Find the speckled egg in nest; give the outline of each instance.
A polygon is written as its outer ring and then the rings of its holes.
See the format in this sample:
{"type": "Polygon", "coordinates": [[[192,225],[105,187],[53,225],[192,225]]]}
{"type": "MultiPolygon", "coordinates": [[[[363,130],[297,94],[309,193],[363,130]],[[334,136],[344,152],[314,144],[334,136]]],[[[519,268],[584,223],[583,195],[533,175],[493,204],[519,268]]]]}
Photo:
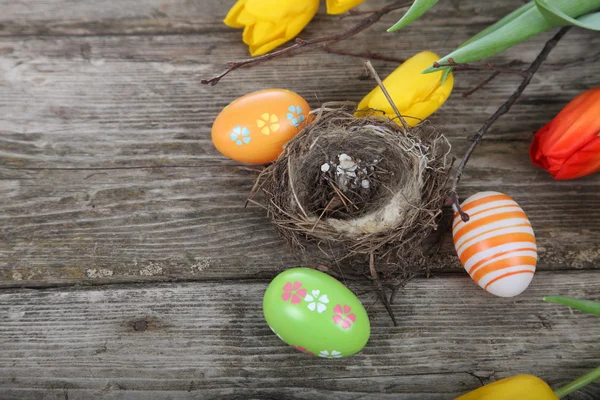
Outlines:
{"type": "Polygon", "coordinates": [[[406,131],[395,122],[384,117],[354,117],[352,104],[329,103],[312,112],[314,119],[287,145],[278,159],[260,174],[254,192],[263,191],[263,203],[278,232],[295,248],[305,249],[309,246],[317,246],[321,251],[304,253],[319,254],[338,265],[368,270],[368,258],[373,255],[378,270],[385,279],[406,278],[426,269],[431,234],[436,229],[442,214],[447,182],[453,160],[450,154],[450,146],[445,137],[429,125],[423,125],[406,131]]]}

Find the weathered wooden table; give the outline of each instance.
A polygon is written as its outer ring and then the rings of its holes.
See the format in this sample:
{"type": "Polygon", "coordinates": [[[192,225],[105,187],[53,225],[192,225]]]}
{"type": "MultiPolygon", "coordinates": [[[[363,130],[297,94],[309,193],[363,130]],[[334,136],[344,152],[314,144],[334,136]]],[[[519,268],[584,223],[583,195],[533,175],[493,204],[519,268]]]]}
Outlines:
{"type": "MultiPolygon", "coordinates": [[[[537,234],[540,252],[539,269],[529,290],[514,299],[496,299],[475,285],[457,263],[447,234],[438,261],[448,265],[431,279],[415,279],[398,293],[393,309],[401,324],[395,327],[368,287],[349,280],[348,285],[359,293],[372,319],[372,336],[365,350],[352,358],[327,361],[296,352],[273,335],[262,319],[261,298],[268,281],[284,268],[302,263],[277,237],[261,208],[243,208],[257,171],[222,157],[210,143],[210,127],[217,113],[234,98],[265,87],[283,87],[300,93],[314,106],[330,100],[358,100],[373,87],[359,59],[314,50],[233,73],[215,87],[202,86],[199,81],[221,71],[225,62],[248,56],[239,31],[225,27],[221,21],[234,0],[140,0],[134,1],[0,0],[0,399],[331,398],[447,399],[499,378],[525,372],[540,376],[556,388],[600,364],[600,319],[541,301],[542,295],[567,295],[600,300],[600,174],[573,181],[558,182],[529,163],[528,148],[533,133],[580,91],[598,84],[600,64],[588,64],[557,71],[544,67],[511,112],[493,127],[470,162],[461,186],[461,197],[486,188],[511,194],[526,210],[537,234]]],[[[395,34],[383,33],[401,14],[393,12],[374,27],[335,47],[359,52],[367,50],[402,58],[427,48],[444,55],[476,32],[520,5],[521,1],[447,0],[437,5],[424,19],[395,34]]],[[[467,139],[518,85],[518,77],[502,76],[468,99],[460,94],[480,82],[488,73],[458,73],[452,98],[432,119],[452,141],[454,154],[460,157],[468,144],[467,139]]],[[[574,28],[551,55],[549,63],[566,62],[600,49],[600,35],[574,28]]],[[[353,18],[328,17],[322,9],[301,36],[307,38],[338,31],[353,24],[353,18]]],[[[550,32],[497,56],[496,62],[534,59],[550,32]]],[[[600,383],[580,391],[573,399],[600,399],[600,383]]],[[[380,75],[388,74],[397,65],[375,60],[380,75]]],[[[361,9],[379,8],[386,0],[369,0],[361,9]]]]}

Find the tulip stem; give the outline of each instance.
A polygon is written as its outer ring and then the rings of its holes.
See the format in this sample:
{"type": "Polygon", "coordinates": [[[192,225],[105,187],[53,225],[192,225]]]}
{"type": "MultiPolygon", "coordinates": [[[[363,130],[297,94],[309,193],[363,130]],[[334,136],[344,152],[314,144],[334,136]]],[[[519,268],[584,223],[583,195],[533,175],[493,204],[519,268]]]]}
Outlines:
{"type": "Polygon", "coordinates": [[[376,81],[394,111],[400,120],[402,124],[403,129],[405,133],[409,130],[409,126],[404,119],[398,109],[389,93],[383,84],[378,74],[374,68],[370,61],[366,60],[364,63],[367,68],[376,81]]]}
{"type": "Polygon", "coordinates": [[[561,387],[554,392],[557,398],[562,398],[573,392],[574,392],[595,381],[600,379],[600,366],[581,377],[573,381],[566,385],[561,387]]]}
{"type": "MultiPolygon", "coordinates": [[[[600,315],[600,302],[563,296],[543,296],[543,301],[551,303],[562,304],[581,311],[593,314],[600,315]]],[[[561,398],[599,379],[600,379],[600,366],[590,372],[555,391],[555,395],[559,398],[561,398]]]]}
{"type": "Polygon", "coordinates": [[[553,303],[569,306],[570,307],[584,312],[593,314],[600,315],[600,302],[563,296],[547,296],[543,297],[543,301],[553,303]]]}
{"type": "Polygon", "coordinates": [[[529,84],[532,78],[541,66],[555,46],[568,31],[571,27],[563,27],[549,40],[546,43],[541,51],[528,68],[523,71],[524,76],[518,88],[513,93],[496,111],[492,116],[488,118],[482,126],[472,137],[472,142],[457,168],[450,193],[450,196],[453,200],[453,204],[457,209],[464,221],[463,214],[468,217],[468,215],[463,213],[456,194],[458,184],[462,176],[463,171],[474,151],[484,135],[495,122],[503,115],[507,113],[518,99],[529,84]]]}
{"type": "Polygon", "coordinates": [[[230,73],[242,67],[249,66],[282,56],[291,54],[294,51],[302,48],[319,44],[331,44],[346,39],[355,35],[376,23],[385,15],[392,11],[408,7],[412,5],[412,1],[407,2],[403,0],[399,0],[379,10],[374,11],[366,17],[358,21],[356,24],[345,30],[334,34],[318,37],[308,40],[297,38],[294,44],[288,46],[259,56],[236,61],[228,62],[226,70],[212,78],[200,80],[202,84],[216,85],[221,79],[230,73]]]}

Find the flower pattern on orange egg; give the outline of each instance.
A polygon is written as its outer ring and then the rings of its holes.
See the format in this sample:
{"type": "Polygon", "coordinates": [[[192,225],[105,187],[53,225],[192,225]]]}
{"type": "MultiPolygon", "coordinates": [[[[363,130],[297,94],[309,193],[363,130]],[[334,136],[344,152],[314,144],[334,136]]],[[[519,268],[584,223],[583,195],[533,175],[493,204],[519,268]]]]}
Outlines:
{"type": "Polygon", "coordinates": [[[235,100],[225,107],[215,119],[211,132],[212,141],[218,151],[224,155],[236,161],[254,164],[265,164],[275,161],[282,151],[285,144],[300,132],[301,128],[310,120],[310,105],[299,95],[290,91],[282,89],[266,89],[256,92],[250,93],[235,100]]]}
{"type": "Polygon", "coordinates": [[[288,108],[287,119],[291,122],[293,126],[298,127],[305,119],[304,115],[302,114],[302,110],[300,106],[296,106],[292,105],[288,108]]]}
{"type": "Polygon", "coordinates": [[[278,123],[279,119],[276,114],[263,113],[257,121],[257,126],[261,129],[261,133],[265,135],[270,135],[270,134],[278,131],[280,127],[278,123]]]}
{"type": "Polygon", "coordinates": [[[250,133],[250,132],[247,127],[236,126],[230,134],[230,139],[236,143],[236,145],[240,146],[244,144],[249,144],[251,140],[250,133]]]}

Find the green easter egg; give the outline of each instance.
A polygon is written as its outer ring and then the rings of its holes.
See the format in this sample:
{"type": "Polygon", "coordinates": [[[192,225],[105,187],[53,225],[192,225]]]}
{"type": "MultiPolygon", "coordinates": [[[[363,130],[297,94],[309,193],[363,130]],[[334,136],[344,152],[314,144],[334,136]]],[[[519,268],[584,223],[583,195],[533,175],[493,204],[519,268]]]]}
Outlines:
{"type": "Polygon", "coordinates": [[[360,351],[366,344],[370,335],[370,324],[367,313],[359,300],[347,287],[327,274],[309,268],[293,268],[280,273],[268,286],[263,299],[263,311],[265,319],[273,331],[286,343],[300,351],[325,358],[338,358],[350,356],[360,351]]]}

